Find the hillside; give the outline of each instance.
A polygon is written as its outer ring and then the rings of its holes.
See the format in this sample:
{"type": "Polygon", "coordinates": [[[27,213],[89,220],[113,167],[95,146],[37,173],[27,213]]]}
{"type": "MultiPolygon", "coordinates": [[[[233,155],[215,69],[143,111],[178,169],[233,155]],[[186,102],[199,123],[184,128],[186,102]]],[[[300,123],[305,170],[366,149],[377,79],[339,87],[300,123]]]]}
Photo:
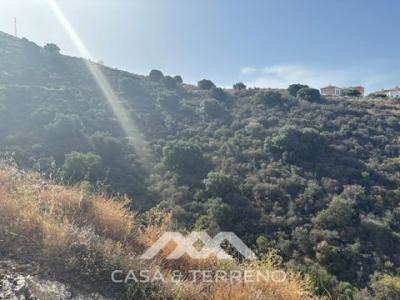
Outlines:
{"type": "MultiPolygon", "coordinates": [[[[1,164],[0,169],[0,238],[1,242],[0,271],[0,299],[25,299],[29,300],[46,299],[76,299],[109,300],[160,299],[232,299],[313,300],[308,282],[297,274],[288,272],[284,279],[277,282],[260,282],[243,285],[239,282],[196,283],[189,279],[176,282],[170,281],[172,269],[183,272],[207,266],[208,271],[218,269],[218,263],[212,258],[195,264],[182,258],[171,265],[165,258],[168,253],[168,248],[156,261],[142,261],[138,254],[142,252],[166,231],[172,229],[169,214],[154,210],[143,216],[147,226],[142,226],[135,213],[125,208],[122,199],[115,199],[91,192],[87,185],[72,187],[64,187],[45,180],[35,173],[29,172],[22,172],[11,166],[1,164]],[[111,272],[118,270],[128,278],[129,271],[136,272],[138,283],[131,276],[125,284],[111,282],[111,272]],[[145,277],[139,274],[144,270],[148,271],[151,281],[146,281],[145,277]],[[158,270],[163,277],[156,277],[158,270]]],[[[225,271],[244,268],[266,272],[281,268],[272,258],[253,265],[238,265],[234,263],[224,266],[225,271]]]]}
{"type": "Polygon", "coordinates": [[[0,33],[0,151],[4,159],[23,169],[35,170],[54,181],[69,185],[88,183],[91,191],[133,199],[130,206],[141,215],[153,207],[170,213],[175,227],[188,230],[233,231],[262,256],[272,248],[278,250],[286,266],[309,275],[313,280],[316,295],[346,298],[369,294],[378,298],[386,292],[399,296],[400,240],[400,105],[397,101],[365,98],[318,99],[304,95],[293,96],[290,90],[256,89],[220,89],[208,81],[201,81],[198,87],[181,83],[180,79],[153,72],[148,76],[140,76],[95,64],[103,73],[118,96],[119,101],[149,147],[148,163],[144,165],[140,151],[126,136],[123,128],[90,73],[84,60],[61,55],[53,44],[42,48],[25,39],[19,39],[0,33]]]}

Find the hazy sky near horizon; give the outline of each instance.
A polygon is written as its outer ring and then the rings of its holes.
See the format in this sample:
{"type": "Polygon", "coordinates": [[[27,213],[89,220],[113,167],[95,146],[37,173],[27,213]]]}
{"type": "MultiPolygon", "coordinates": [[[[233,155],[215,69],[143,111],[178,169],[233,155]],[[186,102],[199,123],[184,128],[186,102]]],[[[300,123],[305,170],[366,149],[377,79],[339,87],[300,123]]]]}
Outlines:
{"type": "MultiPolygon", "coordinates": [[[[111,66],[145,75],[152,69],[160,69],[166,74],[183,76],[185,82],[196,82],[200,79],[207,78],[222,86],[230,86],[239,80],[253,86],[272,87],[286,87],[289,83],[299,82],[308,84],[318,88],[326,84],[343,85],[365,85],[369,91],[400,85],[400,1],[396,0],[240,0],[56,0],[93,56],[111,66]]],[[[0,0],[0,31],[13,33],[13,18],[17,18],[19,35],[42,45],[51,42],[58,44],[64,54],[81,56],[49,7],[47,0],[0,0]]]]}

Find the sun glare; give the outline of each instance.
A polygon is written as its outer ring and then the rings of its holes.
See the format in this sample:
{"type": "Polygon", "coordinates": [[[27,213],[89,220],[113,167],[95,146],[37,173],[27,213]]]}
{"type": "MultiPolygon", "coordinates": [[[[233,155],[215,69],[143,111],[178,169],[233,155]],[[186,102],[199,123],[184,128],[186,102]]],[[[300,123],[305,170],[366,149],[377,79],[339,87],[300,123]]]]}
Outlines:
{"type": "Polygon", "coordinates": [[[141,132],[127,113],[126,110],[105,75],[97,64],[93,63],[94,59],[69,21],[55,0],[47,0],[52,10],[66,32],[83,58],[87,67],[95,80],[102,93],[120,124],[139,157],[139,159],[145,169],[147,169],[153,161],[150,149],[141,132]]]}

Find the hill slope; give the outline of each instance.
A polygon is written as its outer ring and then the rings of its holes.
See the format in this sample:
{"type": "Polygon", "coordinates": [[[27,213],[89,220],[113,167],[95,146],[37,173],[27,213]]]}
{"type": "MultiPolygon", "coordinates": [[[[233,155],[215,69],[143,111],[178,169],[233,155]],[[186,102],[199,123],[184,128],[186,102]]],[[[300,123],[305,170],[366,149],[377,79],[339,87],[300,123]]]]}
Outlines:
{"type": "Polygon", "coordinates": [[[223,230],[236,232],[249,245],[253,245],[262,254],[269,248],[278,249],[285,262],[317,278],[316,290],[320,294],[342,294],[369,285],[373,274],[379,274],[371,282],[376,282],[381,274],[398,275],[400,242],[400,174],[399,103],[374,99],[324,99],[314,102],[293,97],[285,90],[221,90],[206,82],[194,87],[155,72],[148,77],[99,66],[117,93],[122,104],[150,146],[153,159],[149,167],[143,167],[136,151],[125,137],[120,125],[92,77],[83,60],[62,55],[52,46],[41,48],[28,41],[0,34],[0,149],[6,158],[15,161],[21,168],[34,168],[47,176],[72,184],[85,180],[90,182],[95,190],[127,195],[134,199],[132,207],[144,211],[156,205],[171,212],[176,225],[188,229],[206,229],[213,233],[223,230]]]}

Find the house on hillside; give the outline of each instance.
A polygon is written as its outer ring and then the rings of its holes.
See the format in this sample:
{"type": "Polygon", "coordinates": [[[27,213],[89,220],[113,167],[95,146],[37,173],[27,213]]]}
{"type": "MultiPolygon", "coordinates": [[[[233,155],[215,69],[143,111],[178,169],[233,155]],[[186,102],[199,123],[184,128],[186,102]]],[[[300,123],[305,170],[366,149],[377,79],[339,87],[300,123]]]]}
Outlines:
{"type": "Polygon", "coordinates": [[[342,93],[343,89],[335,86],[329,85],[329,86],[322,88],[321,89],[321,94],[325,96],[340,96],[342,93]]]}
{"type": "Polygon", "coordinates": [[[346,87],[342,88],[330,85],[329,86],[321,88],[321,94],[325,96],[340,96],[344,95],[346,90],[354,90],[359,91],[361,96],[364,96],[365,90],[363,86],[346,87]]]}
{"type": "Polygon", "coordinates": [[[391,98],[400,98],[400,87],[397,86],[393,89],[382,89],[382,90],[375,93],[376,94],[383,94],[391,98]]]}

